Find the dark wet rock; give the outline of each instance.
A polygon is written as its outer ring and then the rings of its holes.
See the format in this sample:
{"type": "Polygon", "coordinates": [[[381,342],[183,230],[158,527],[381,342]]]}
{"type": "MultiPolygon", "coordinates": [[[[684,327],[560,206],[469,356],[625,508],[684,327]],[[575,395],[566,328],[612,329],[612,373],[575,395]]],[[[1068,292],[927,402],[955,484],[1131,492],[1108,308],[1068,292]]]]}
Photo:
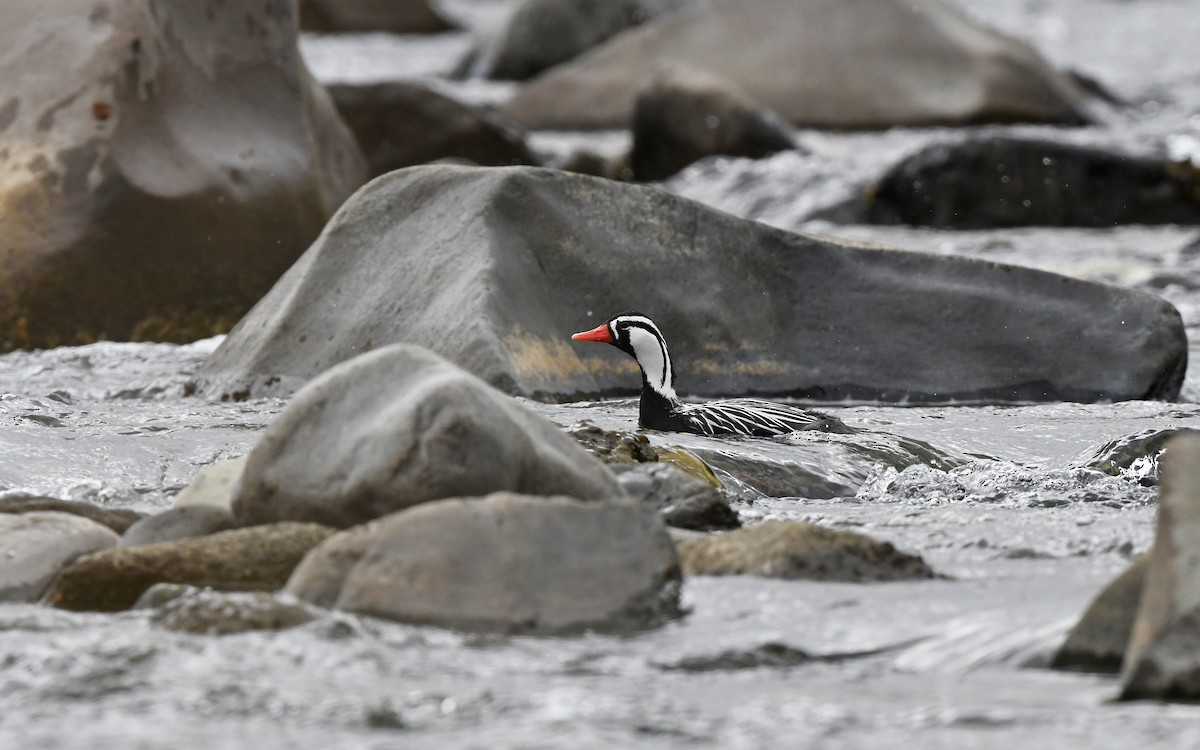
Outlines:
{"type": "Polygon", "coordinates": [[[584,500],[612,499],[623,494],[614,476],[563,432],[473,376],[428,351],[412,345],[395,345],[369,353],[332,368],[300,391],[268,427],[250,455],[233,506],[234,516],[245,525],[282,520],[314,521],[340,527],[353,526],[418,504],[447,497],[480,496],[503,490],[535,495],[565,494],[584,500]]]}
{"type": "Polygon", "coordinates": [[[137,600],[136,609],[155,609],[150,620],[164,629],[200,635],[227,635],[259,630],[281,630],[301,625],[315,619],[316,615],[313,609],[287,594],[260,592],[224,592],[176,584],[155,584],[137,600]]]}
{"type": "Polygon", "coordinates": [[[1050,662],[1050,668],[1115,674],[1120,671],[1143,591],[1148,561],[1147,555],[1136,560],[1092,601],[1050,662]]]}
{"type": "Polygon", "coordinates": [[[294,573],[286,591],[314,604],[401,621],[472,630],[550,634],[591,629],[618,630],[646,627],[677,615],[680,572],[673,548],[665,528],[653,510],[633,501],[584,502],[562,497],[545,498],[499,493],[487,497],[439,501],[404,511],[340,533],[310,553],[294,573]]]}
{"type": "Polygon", "coordinates": [[[388,32],[397,34],[414,33],[435,33],[453,30],[457,27],[449,21],[427,0],[299,0],[300,26],[306,31],[323,32],[388,32]]]}
{"type": "Polygon", "coordinates": [[[697,448],[695,452],[710,466],[728,473],[764,495],[772,497],[801,497],[819,499],[853,496],[866,475],[866,467],[860,473],[862,477],[852,477],[829,472],[829,467],[800,460],[765,459],[756,453],[697,448]]]}
{"type": "Polygon", "coordinates": [[[273,591],[282,587],[295,567],[308,551],[335,531],[331,528],[314,524],[281,523],[221,532],[212,535],[143,546],[107,550],[82,557],[61,572],[46,591],[43,601],[59,608],[84,611],[117,611],[130,608],[148,588],[157,583],[178,583],[230,591],[273,591]]]}
{"type": "Polygon", "coordinates": [[[1162,481],[1154,546],[1149,554],[1143,592],[1132,629],[1121,676],[1123,699],[1200,699],[1200,469],[1200,434],[1189,433],[1170,440],[1162,460],[1162,481]]]}
{"type": "Polygon", "coordinates": [[[635,391],[639,384],[633,360],[610,347],[572,345],[569,334],[634,306],[653,317],[670,341],[681,392],[704,396],[758,394],[833,399],[1108,400],[1174,398],[1178,393],[1186,365],[1186,339],[1179,313],[1155,294],[984,261],[866,247],[772,228],[730,216],[656,189],[543,169],[423,166],[379,177],[346,204],[320,238],[204,364],[199,378],[206,393],[234,398],[289,393],[305,380],[358,353],[399,340],[426,346],[506,392],[548,400],[635,391]]]}
{"type": "Polygon", "coordinates": [[[725,530],[739,527],[741,523],[736,512],[730,507],[729,502],[717,489],[691,476],[673,464],[656,462],[637,464],[619,464],[613,467],[621,485],[630,497],[639,500],[656,509],[668,526],[701,531],[725,530]]]}
{"type": "Polygon", "coordinates": [[[133,547],[207,535],[236,528],[237,524],[229,509],[208,505],[194,505],[169,509],[159,514],[145,518],[130,527],[122,536],[119,543],[119,547],[133,547]]]}
{"type": "Polygon", "coordinates": [[[173,506],[180,508],[198,506],[207,506],[231,510],[233,496],[242,475],[247,458],[243,456],[213,464],[200,473],[196,478],[175,497],[173,506]]]}
{"type": "Polygon", "coordinates": [[[190,341],[227,330],[260,298],[313,240],[336,207],[366,179],[362,156],[323,89],[311,78],[299,53],[294,5],[274,0],[233,12],[218,1],[118,0],[83,13],[75,0],[48,0],[7,5],[0,46],[10,52],[0,64],[0,78],[9,83],[0,103],[6,125],[0,132],[0,210],[5,220],[0,255],[0,350],[73,344],[100,339],[190,341]]]}
{"type": "Polygon", "coordinates": [[[876,223],[899,223],[940,228],[969,229],[1036,225],[1098,227],[1126,224],[1200,223],[1200,179],[1179,170],[1164,159],[1131,155],[1096,147],[1006,136],[991,136],[929,146],[893,167],[868,193],[861,219],[876,223]]]}
{"type": "Polygon", "coordinates": [[[523,129],[499,116],[473,107],[419,85],[402,82],[365,84],[333,84],[327,88],[344,120],[356,137],[366,157],[370,174],[375,176],[404,167],[447,159],[459,159],[483,166],[534,164],[538,161],[526,146],[523,129]]]}
{"type": "Polygon", "coordinates": [[[38,600],[49,583],[66,565],[79,556],[113,547],[117,542],[118,536],[109,528],[89,519],[76,515],[54,511],[32,511],[24,513],[0,515],[0,602],[29,602],[38,600]]]}
{"type": "Polygon", "coordinates": [[[122,508],[106,508],[86,502],[23,494],[7,494],[0,498],[0,514],[25,513],[36,511],[52,511],[71,514],[87,518],[111,529],[119,535],[125,532],[131,525],[145,517],[144,513],[122,508]]]}
{"type": "Polygon", "coordinates": [[[685,575],[752,575],[777,578],[828,581],[869,582],[933,578],[936,574],[920,557],[899,551],[892,545],[857,533],[834,530],[808,523],[789,521],[769,521],[734,531],[681,541],[676,546],[685,575]]]}
{"type": "Polygon", "coordinates": [[[775,642],[769,642],[749,649],[723,651],[717,654],[685,657],[675,662],[658,665],[660,669],[671,671],[696,672],[727,671],[760,668],[766,667],[783,668],[795,666],[813,661],[814,657],[806,651],[775,642]]]}
{"type": "Polygon", "coordinates": [[[1169,429],[1150,429],[1132,435],[1124,436],[1105,443],[1083,461],[1083,465],[1099,470],[1112,476],[1119,476],[1134,469],[1139,462],[1146,465],[1139,473],[1138,481],[1145,486],[1155,486],[1158,482],[1158,458],[1168,442],[1174,437],[1190,430],[1169,429]]]}
{"type": "Polygon", "coordinates": [[[483,39],[479,47],[461,67],[466,74],[496,79],[523,80],[573,58],[625,30],[640,24],[681,3],[668,0],[524,0],[514,9],[501,26],[483,39]]]}
{"type": "Polygon", "coordinates": [[[659,454],[658,448],[650,443],[649,439],[644,434],[626,431],[606,430],[585,420],[569,428],[566,432],[590,453],[606,463],[619,464],[631,464],[657,461],[659,454]]]}
{"type": "Polygon", "coordinates": [[[1054,70],[1029,46],[979,25],[951,5],[937,0],[812,0],[763,0],[750,4],[737,0],[717,0],[682,12],[670,14],[616,37],[590,54],[546,72],[517,95],[504,109],[516,119],[534,129],[599,129],[627,127],[636,96],[658,65],[678,63],[709,71],[725,79],[796,125],[831,128],[883,128],[888,126],[1022,121],[1081,122],[1087,93],[1072,77],[1054,70]]]}
{"type": "Polygon", "coordinates": [[[1182,256],[1190,258],[1191,257],[1200,256],[1200,235],[1195,240],[1184,247],[1180,251],[1182,256]]]}
{"type": "Polygon", "coordinates": [[[797,147],[789,127],[775,114],[716,77],[701,70],[673,67],[657,76],[637,97],[633,118],[630,163],[635,179],[645,181],[665,179],[701,158],[718,155],[757,158],[797,147]]]}

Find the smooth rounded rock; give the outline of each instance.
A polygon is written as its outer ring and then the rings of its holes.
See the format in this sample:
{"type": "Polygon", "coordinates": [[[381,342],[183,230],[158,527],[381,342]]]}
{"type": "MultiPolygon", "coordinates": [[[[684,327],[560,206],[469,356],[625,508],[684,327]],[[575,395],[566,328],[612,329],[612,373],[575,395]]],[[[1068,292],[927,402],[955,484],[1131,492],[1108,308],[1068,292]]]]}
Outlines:
{"type": "Polygon", "coordinates": [[[338,83],[327,87],[340,113],[363,149],[371,176],[377,176],[404,167],[447,159],[465,160],[483,166],[534,164],[538,161],[525,144],[523,128],[492,113],[468,105],[425,87],[405,82],[362,84],[338,83]]]}
{"type": "Polygon", "coordinates": [[[1200,468],[1200,434],[1187,433],[1170,440],[1161,461],[1161,485],[1155,541],[1149,554],[1144,585],[1125,656],[1121,678],[1123,699],[1200,699],[1200,468]]]}
{"type": "Polygon", "coordinates": [[[553,401],[637,391],[636,363],[612,347],[574,345],[569,336],[622,310],[637,309],[653,318],[670,341],[680,393],[704,396],[775,395],[837,400],[1108,400],[1174,398],[1179,392],[1187,361],[1186,333],[1177,310],[1155,294],[990,262],[872,247],[776,229],[730,216],[660,190],[541,168],[425,166],[401,170],[376,179],[346,203],[322,236],[204,363],[197,377],[205,394],[228,398],[286,394],[322,371],[361,352],[399,341],[426,346],[505,392],[553,401]]]}
{"type": "Polygon", "coordinates": [[[155,584],[137,600],[135,607],[141,609],[152,609],[151,622],[167,630],[202,635],[226,635],[263,630],[276,631],[298,626],[316,619],[314,610],[290,595],[257,591],[253,592],[226,592],[175,584],[155,584]]]}
{"type": "Polygon", "coordinates": [[[233,507],[235,517],[245,525],[283,520],[312,521],[340,527],[353,526],[417,504],[448,497],[477,496],[503,490],[536,495],[566,494],[583,500],[608,500],[624,494],[612,473],[557,428],[463,370],[424,349],[410,345],[394,345],[365,354],[331,369],[300,391],[269,426],[250,454],[233,507]]]}
{"type": "Polygon", "coordinates": [[[130,509],[101,507],[88,502],[20,494],[11,494],[0,498],[0,513],[13,513],[20,514],[35,511],[52,511],[71,514],[87,518],[111,529],[119,535],[123,533],[132,525],[147,515],[130,509]]]}
{"type": "Polygon", "coordinates": [[[563,497],[546,498],[500,493],[484,498],[446,500],[411,509],[338,534],[309,554],[290,580],[286,591],[315,604],[394,620],[471,630],[551,634],[591,629],[618,630],[646,627],[678,614],[679,569],[670,539],[654,511],[632,501],[586,503],[563,497]]]}
{"type": "Polygon", "coordinates": [[[770,521],[733,531],[680,541],[676,546],[685,575],[752,575],[776,578],[855,582],[873,582],[931,578],[936,574],[919,556],[901,552],[891,545],[857,533],[833,530],[807,523],[788,521],[770,521]]]}
{"type": "Polygon", "coordinates": [[[696,479],[671,463],[620,464],[615,467],[618,479],[628,495],[658,510],[664,522],[671,527],[707,531],[732,529],[741,525],[736,512],[731,508],[727,499],[711,486],[696,479]]]}
{"type": "Polygon", "coordinates": [[[1037,225],[1049,226],[1108,227],[1127,224],[1200,224],[1200,175],[1184,172],[1165,159],[1127,154],[1112,149],[1009,136],[990,136],[932,145],[896,164],[868,193],[862,218],[872,223],[896,223],[952,229],[973,229],[1037,225]]]}
{"type": "Polygon", "coordinates": [[[637,94],[661,64],[681,64],[715,73],[796,125],[824,128],[885,128],[891,126],[1026,121],[1077,123],[1086,119],[1082,109],[1088,95],[1074,79],[1055,70],[1029,46],[978,24],[954,5],[938,0],[717,0],[660,17],[538,77],[506,104],[503,110],[532,129],[604,129],[628,127],[637,94]]]}
{"type": "Polygon", "coordinates": [[[235,528],[238,526],[229,509],[208,505],[195,505],[169,509],[163,512],[143,519],[129,528],[120,538],[119,547],[132,547],[206,535],[235,528]]]}
{"type": "Polygon", "coordinates": [[[81,516],[55,511],[33,511],[25,513],[0,515],[0,602],[30,602],[38,600],[47,586],[62,569],[79,556],[113,547],[117,544],[118,536],[109,528],[81,516]]]}
{"type": "Polygon", "coordinates": [[[234,10],[221,0],[114,0],[82,6],[74,0],[7,3],[0,33],[0,79],[8,83],[0,97],[0,220],[4,235],[0,258],[0,349],[43,348],[105,339],[189,341],[227,331],[311,243],[334,210],[366,177],[361,153],[321,87],[311,77],[299,53],[294,3],[271,1],[234,10]]]}
{"type": "Polygon", "coordinates": [[[1050,667],[1058,669],[1118,674],[1122,665],[1143,591],[1149,557],[1144,555],[1136,560],[1119,576],[1107,585],[1088,607],[1052,659],[1050,667]]]}
{"type": "Polygon", "coordinates": [[[314,524],[281,523],[221,532],[207,536],[148,545],[107,550],[82,557],[58,574],[42,598],[44,602],[60,608],[83,611],[117,611],[131,608],[146,590],[157,583],[174,583],[232,591],[272,591],[282,587],[295,567],[308,551],[335,531],[331,528],[314,524]]]}
{"type": "Polygon", "coordinates": [[[630,164],[635,179],[645,181],[666,179],[698,159],[719,155],[753,158],[761,158],[777,152],[797,148],[788,126],[779,116],[755,102],[731,85],[704,71],[673,67],[657,76],[637,97],[633,116],[630,164]]]}
{"type": "Polygon", "coordinates": [[[213,464],[204,470],[174,498],[174,507],[179,508],[197,506],[207,506],[231,510],[234,493],[244,470],[247,457],[243,456],[213,464]]]}

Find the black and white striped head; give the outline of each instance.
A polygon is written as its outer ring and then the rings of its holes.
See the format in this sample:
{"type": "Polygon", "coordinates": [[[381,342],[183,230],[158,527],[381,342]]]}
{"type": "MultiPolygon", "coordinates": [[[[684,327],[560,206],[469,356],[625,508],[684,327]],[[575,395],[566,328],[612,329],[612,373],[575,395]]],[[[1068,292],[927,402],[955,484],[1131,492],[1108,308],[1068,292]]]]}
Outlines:
{"type": "Polygon", "coordinates": [[[674,371],[664,338],[655,324],[646,316],[632,312],[619,315],[594,329],[573,334],[572,339],[577,340],[609,343],[634,357],[642,371],[644,383],[658,394],[671,399],[677,398],[674,388],[674,371]]]}

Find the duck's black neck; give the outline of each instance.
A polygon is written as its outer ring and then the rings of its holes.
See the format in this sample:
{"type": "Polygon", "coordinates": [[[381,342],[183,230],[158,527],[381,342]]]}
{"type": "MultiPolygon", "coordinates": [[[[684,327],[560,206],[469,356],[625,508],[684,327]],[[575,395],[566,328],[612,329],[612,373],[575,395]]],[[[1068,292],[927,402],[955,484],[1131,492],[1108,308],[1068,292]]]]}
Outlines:
{"type": "Polygon", "coordinates": [[[667,396],[657,391],[643,378],[643,382],[639,402],[639,423],[642,427],[670,431],[677,431],[681,430],[680,422],[683,418],[680,412],[682,403],[675,395],[667,396]]]}

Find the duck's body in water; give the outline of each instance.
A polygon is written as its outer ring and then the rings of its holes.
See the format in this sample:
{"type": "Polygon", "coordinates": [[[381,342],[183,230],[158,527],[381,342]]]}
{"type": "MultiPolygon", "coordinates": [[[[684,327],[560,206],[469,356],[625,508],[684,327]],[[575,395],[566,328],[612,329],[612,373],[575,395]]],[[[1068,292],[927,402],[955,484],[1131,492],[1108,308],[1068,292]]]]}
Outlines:
{"type": "Polygon", "coordinates": [[[692,404],[681,401],[674,390],[674,371],[664,338],[658,328],[648,317],[635,313],[627,313],[613,318],[595,329],[574,334],[573,339],[611,344],[634,357],[641,369],[642,385],[639,406],[639,422],[642,427],[659,430],[716,435],[775,436],[803,430],[850,431],[841,421],[827,415],[783,404],[754,399],[738,399],[692,404]]]}

